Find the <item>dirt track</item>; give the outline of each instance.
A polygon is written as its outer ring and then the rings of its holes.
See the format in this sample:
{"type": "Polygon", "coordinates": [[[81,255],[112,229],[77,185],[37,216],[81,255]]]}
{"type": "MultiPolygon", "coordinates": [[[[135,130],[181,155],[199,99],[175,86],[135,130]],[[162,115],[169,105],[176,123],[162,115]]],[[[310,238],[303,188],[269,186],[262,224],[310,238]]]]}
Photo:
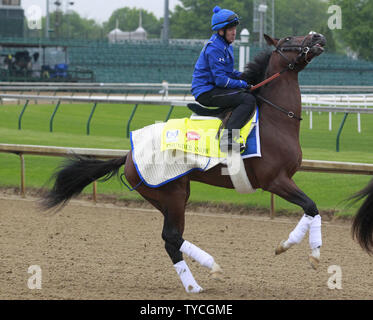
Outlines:
{"type": "Polygon", "coordinates": [[[364,253],[357,244],[351,240],[349,223],[323,222],[323,245],[319,271],[314,271],[308,264],[308,239],[304,239],[300,245],[279,256],[274,255],[275,245],[291,231],[297,221],[291,218],[276,218],[273,222],[266,217],[215,214],[211,215],[188,213],[186,217],[186,227],[184,238],[194,243],[211,254],[224,270],[224,282],[218,282],[209,278],[208,271],[190,259],[186,259],[196,279],[206,291],[196,296],[186,294],[164,249],[160,234],[163,220],[159,212],[144,209],[136,210],[105,204],[94,205],[84,201],[73,201],[61,212],[55,215],[41,213],[37,208],[35,199],[23,199],[14,196],[0,195],[0,299],[296,299],[373,299],[373,258],[364,253]],[[26,284],[30,276],[27,272],[30,265],[40,265],[42,272],[42,290],[30,290],[26,284]],[[329,290],[327,283],[329,277],[328,268],[333,264],[342,268],[342,289],[329,290]]]}

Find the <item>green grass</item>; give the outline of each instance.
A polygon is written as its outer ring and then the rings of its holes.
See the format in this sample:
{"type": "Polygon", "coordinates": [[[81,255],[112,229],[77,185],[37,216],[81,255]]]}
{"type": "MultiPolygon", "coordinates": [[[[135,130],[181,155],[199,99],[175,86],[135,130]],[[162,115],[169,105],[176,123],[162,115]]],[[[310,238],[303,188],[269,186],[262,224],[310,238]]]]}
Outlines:
{"type": "MultiPolygon", "coordinates": [[[[22,121],[22,130],[18,130],[18,118],[23,106],[11,105],[0,105],[0,143],[43,145],[96,148],[129,149],[130,143],[126,136],[126,125],[133,107],[130,105],[98,104],[91,123],[91,134],[86,136],[86,124],[92,108],[90,104],[81,105],[69,104],[61,105],[55,117],[53,133],[49,132],[49,121],[54,109],[53,105],[38,105],[30,104],[27,108],[22,121]]],[[[300,137],[304,159],[373,163],[373,117],[369,115],[362,115],[362,133],[358,134],[356,115],[349,115],[341,138],[340,153],[335,151],[336,136],[343,114],[333,114],[333,131],[328,131],[328,114],[313,113],[313,129],[309,130],[309,116],[304,112],[300,137]]],[[[294,179],[298,186],[315,201],[321,210],[335,210],[341,214],[352,214],[357,208],[346,209],[341,201],[367,184],[371,177],[367,176],[298,172],[294,179]]],[[[253,207],[269,207],[270,193],[259,191],[250,195],[241,195],[234,191],[210,186],[198,183],[192,183],[191,202],[212,202],[233,203],[253,207]]],[[[53,171],[61,162],[61,158],[32,156],[26,156],[26,186],[38,188],[44,185],[53,171]]],[[[18,186],[20,181],[19,158],[15,155],[0,153],[0,186],[18,186]]],[[[167,106],[139,106],[131,126],[131,131],[164,119],[169,111],[167,106]]],[[[126,199],[139,199],[137,192],[130,192],[115,179],[98,185],[98,192],[116,194],[126,199]]],[[[300,208],[276,197],[276,210],[300,211],[300,208]]],[[[171,118],[188,117],[191,113],[184,108],[176,107],[171,118]]],[[[88,186],[84,192],[91,192],[92,187],[88,186]]]]}

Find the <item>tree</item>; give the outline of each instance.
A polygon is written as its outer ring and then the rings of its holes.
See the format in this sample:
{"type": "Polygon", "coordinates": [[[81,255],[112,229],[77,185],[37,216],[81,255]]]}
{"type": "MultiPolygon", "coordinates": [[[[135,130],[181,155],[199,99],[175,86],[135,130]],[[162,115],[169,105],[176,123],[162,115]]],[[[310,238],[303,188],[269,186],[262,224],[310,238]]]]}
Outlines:
{"type": "MultiPolygon", "coordinates": [[[[99,39],[103,37],[102,26],[92,19],[86,19],[81,17],[77,12],[74,11],[68,14],[64,14],[61,18],[62,18],[61,29],[60,34],[65,38],[82,38],[96,40],[94,39],[99,39]]],[[[52,25],[53,25],[55,17],[51,21],[52,25]]]]}
{"type": "MultiPolygon", "coordinates": [[[[139,24],[140,9],[124,7],[116,10],[113,12],[108,21],[103,23],[105,34],[107,34],[116,27],[116,24],[118,20],[119,28],[123,31],[133,31],[138,28],[139,24]]],[[[145,10],[141,10],[142,12],[142,26],[147,32],[149,38],[159,38],[161,30],[161,21],[156,18],[154,14],[145,10]]]]}
{"type": "MultiPolygon", "coordinates": [[[[117,20],[122,31],[135,31],[139,25],[140,9],[124,7],[114,11],[108,21],[104,22],[102,25],[91,19],[82,18],[77,12],[73,11],[66,13],[59,11],[51,12],[50,17],[50,27],[53,31],[50,35],[51,38],[81,38],[94,40],[106,38],[109,32],[115,28],[117,20]]],[[[162,19],[158,20],[154,14],[145,10],[142,10],[142,26],[147,32],[149,38],[159,38],[161,33],[162,19]]],[[[44,36],[46,23],[45,22],[45,16],[42,19],[42,31],[31,31],[26,28],[26,33],[28,36],[35,37],[44,36]]],[[[27,27],[27,22],[24,23],[27,27]]]]}
{"type": "MultiPolygon", "coordinates": [[[[311,30],[322,33],[327,37],[329,51],[335,51],[335,43],[333,34],[327,27],[327,22],[328,18],[327,11],[328,5],[325,0],[308,0],[304,1],[296,0],[275,0],[275,36],[279,38],[292,35],[307,35],[311,30]]],[[[212,10],[218,2],[212,0],[181,0],[181,5],[177,5],[174,11],[171,15],[171,34],[173,38],[196,38],[205,39],[210,37],[211,33],[211,24],[212,10]]],[[[258,34],[252,32],[253,26],[253,0],[248,0],[244,1],[238,0],[223,0],[218,3],[221,8],[226,8],[234,11],[241,17],[241,23],[238,29],[238,35],[242,28],[247,28],[251,33],[251,41],[258,41],[258,34]]]]}
{"type": "Polygon", "coordinates": [[[300,36],[308,34],[311,31],[319,32],[327,23],[328,18],[327,11],[328,6],[326,2],[321,0],[309,0],[305,1],[293,0],[275,0],[275,18],[276,22],[275,27],[276,33],[276,37],[280,38],[288,36],[300,36]]]}
{"type": "Polygon", "coordinates": [[[348,46],[357,53],[360,58],[369,60],[373,60],[373,0],[332,0],[329,4],[340,5],[342,12],[342,30],[335,30],[339,40],[343,43],[345,47],[348,46]]]}
{"type": "MultiPolygon", "coordinates": [[[[50,29],[54,31],[49,34],[50,38],[60,38],[73,39],[71,38],[81,39],[81,38],[94,40],[103,38],[103,33],[102,26],[92,19],[88,19],[82,18],[77,12],[73,11],[69,13],[64,13],[60,12],[58,13],[52,12],[50,15],[50,29]]],[[[42,19],[42,30],[38,30],[33,32],[27,31],[28,36],[35,37],[44,37],[45,33],[46,22],[46,18],[44,16],[42,19]]]]}
{"type": "MultiPolygon", "coordinates": [[[[171,38],[198,39],[203,39],[210,38],[212,33],[211,26],[211,20],[213,13],[213,9],[217,4],[217,0],[181,0],[182,5],[177,5],[171,15],[170,20],[171,38]]],[[[237,32],[239,32],[241,28],[246,28],[251,29],[252,25],[252,5],[253,1],[251,0],[242,1],[234,0],[223,0],[218,2],[218,5],[222,8],[232,10],[238,14],[241,22],[237,32]]]]}

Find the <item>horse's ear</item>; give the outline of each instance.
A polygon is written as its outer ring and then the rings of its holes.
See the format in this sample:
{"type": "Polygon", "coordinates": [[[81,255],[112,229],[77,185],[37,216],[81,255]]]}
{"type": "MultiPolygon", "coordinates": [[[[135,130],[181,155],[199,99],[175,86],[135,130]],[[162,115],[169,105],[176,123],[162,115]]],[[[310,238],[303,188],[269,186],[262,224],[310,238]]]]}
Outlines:
{"type": "Polygon", "coordinates": [[[276,47],[278,43],[279,39],[272,38],[272,37],[266,34],[264,34],[264,37],[268,45],[270,46],[272,45],[276,47]]]}

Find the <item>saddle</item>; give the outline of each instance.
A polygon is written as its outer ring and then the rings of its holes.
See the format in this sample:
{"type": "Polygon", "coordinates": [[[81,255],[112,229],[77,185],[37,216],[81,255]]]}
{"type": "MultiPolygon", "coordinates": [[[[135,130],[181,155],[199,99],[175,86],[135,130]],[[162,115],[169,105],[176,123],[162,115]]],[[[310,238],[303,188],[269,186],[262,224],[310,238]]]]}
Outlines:
{"type": "Polygon", "coordinates": [[[190,103],[186,106],[196,114],[200,116],[210,116],[214,117],[219,118],[222,122],[218,130],[217,138],[218,137],[219,137],[222,130],[226,127],[226,123],[227,123],[232,113],[233,109],[234,108],[224,108],[220,107],[216,108],[207,108],[203,106],[196,103],[190,103]]]}

